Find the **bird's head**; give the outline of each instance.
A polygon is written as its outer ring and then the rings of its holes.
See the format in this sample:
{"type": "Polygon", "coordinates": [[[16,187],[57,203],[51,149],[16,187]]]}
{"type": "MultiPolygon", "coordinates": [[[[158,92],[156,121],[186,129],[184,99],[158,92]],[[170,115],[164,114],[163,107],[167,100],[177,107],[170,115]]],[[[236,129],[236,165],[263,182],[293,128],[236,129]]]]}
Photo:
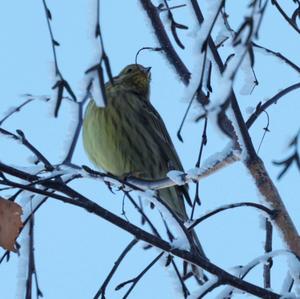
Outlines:
{"type": "Polygon", "coordinates": [[[147,95],[149,92],[151,76],[150,69],[151,71],[151,67],[143,67],[142,65],[136,64],[132,64],[125,67],[116,78],[116,81],[126,88],[135,92],[143,95],[147,95]]]}

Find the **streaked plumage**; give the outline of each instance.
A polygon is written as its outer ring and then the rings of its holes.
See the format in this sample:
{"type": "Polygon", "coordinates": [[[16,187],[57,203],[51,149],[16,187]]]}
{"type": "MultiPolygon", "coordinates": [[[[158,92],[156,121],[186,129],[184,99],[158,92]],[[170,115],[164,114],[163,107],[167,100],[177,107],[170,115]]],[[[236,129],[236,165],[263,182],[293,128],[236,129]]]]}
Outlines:
{"type": "MultiPolygon", "coordinates": [[[[126,66],[114,80],[114,84],[106,83],[107,106],[103,108],[97,107],[92,99],[89,103],[85,114],[83,126],[83,140],[85,149],[89,157],[94,164],[110,173],[121,177],[129,175],[147,180],[165,178],[168,171],[172,169],[183,170],[182,165],[163,121],[159,114],[149,101],[150,81],[150,69],[136,64],[126,66]]],[[[184,203],[184,197],[190,202],[187,186],[177,186],[160,190],[159,195],[178,217],[183,221],[188,219],[184,203]]],[[[204,253],[196,234],[192,231],[193,238],[197,245],[200,254],[205,257],[204,253]]]]}
{"type": "MultiPolygon", "coordinates": [[[[106,84],[106,93],[108,102],[106,108],[100,108],[96,106],[93,100],[90,101],[85,116],[83,128],[83,138],[85,148],[90,158],[95,165],[117,176],[131,175],[137,177],[145,179],[157,179],[165,177],[167,172],[171,169],[184,170],[163,121],[158,113],[149,101],[150,75],[149,70],[139,65],[130,65],[121,71],[120,75],[115,77],[113,85],[109,83],[106,84]]],[[[160,195],[165,201],[182,220],[187,220],[183,199],[183,191],[188,197],[186,187],[174,187],[159,191],[160,195]]]]}

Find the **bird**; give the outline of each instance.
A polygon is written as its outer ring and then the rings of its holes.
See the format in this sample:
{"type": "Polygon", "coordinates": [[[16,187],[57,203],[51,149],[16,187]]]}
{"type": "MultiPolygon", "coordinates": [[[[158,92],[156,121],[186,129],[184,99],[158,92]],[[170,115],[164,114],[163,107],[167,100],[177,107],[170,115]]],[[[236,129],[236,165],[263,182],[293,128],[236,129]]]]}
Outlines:
{"type": "MultiPolygon", "coordinates": [[[[129,64],[112,81],[105,84],[105,91],[107,102],[107,107],[98,107],[92,98],[90,101],[85,112],[83,123],[83,142],[85,150],[90,160],[98,167],[120,178],[130,176],[146,180],[154,180],[165,178],[170,169],[184,170],[163,120],[158,112],[150,102],[151,67],[145,67],[139,64],[129,64]]],[[[165,188],[158,191],[160,198],[183,223],[188,220],[184,199],[191,203],[188,191],[188,185],[165,188]]],[[[194,231],[193,236],[201,254],[206,256],[194,231]]]]}

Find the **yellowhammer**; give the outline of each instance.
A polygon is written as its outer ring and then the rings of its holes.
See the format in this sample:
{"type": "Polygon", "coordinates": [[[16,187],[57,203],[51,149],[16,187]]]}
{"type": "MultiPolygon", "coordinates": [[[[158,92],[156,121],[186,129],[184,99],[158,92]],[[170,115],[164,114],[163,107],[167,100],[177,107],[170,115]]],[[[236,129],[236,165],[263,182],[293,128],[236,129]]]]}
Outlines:
{"type": "MultiPolygon", "coordinates": [[[[118,76],[114,78],[114,84],[108,83],[106,85],[107,106],[104,108],[97,107],[92,99],[87,108],[83,125],[83,139],[85,148],[89,157],[95,165],[114,175],[119,176],[131,175],[143,179],[158,179],[166,177],[167,172],[172,169],[183,170],[181,163],[164,123],[159,114],[152,105],[149,99],[150,85],[150,69],[137,64],[129,65],[122,70],[118,76]]],[[[184,197],[190,201],[187,188],[186,186],[167,188],[159,191],[160,198],[176,213],[183,222],[188,219],[184,204],[184,197]]]]}

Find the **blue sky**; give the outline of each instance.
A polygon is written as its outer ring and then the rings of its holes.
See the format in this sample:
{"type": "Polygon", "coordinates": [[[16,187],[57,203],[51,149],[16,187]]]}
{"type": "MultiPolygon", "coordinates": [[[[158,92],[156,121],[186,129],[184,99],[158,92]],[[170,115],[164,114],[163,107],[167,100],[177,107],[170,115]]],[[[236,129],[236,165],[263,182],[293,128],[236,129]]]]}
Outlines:
{"type": "MultiPolygon", "coordinates": [[[[36,214],[36,229],[35,252],[40,285],[45,298],[92,298],[115,260],[132,237],[126,233],[97,217],[75,207],[50,199],[36,214]]],[[[42,1],[18,1],[13,0],[0,3],[0,41],[1,45],[0,56],[1,63],[0,74],[2,85],[0,114],[4,116],[8,109],[21,103],[25,99],[20,96],[25,93],[53,96],[52,86],[54,82],[52,53],[42,1]]],[[[57,50],[60,69],[79,97],[84,94],[84,72],[94,62],[97,51],[92,37],[96,2],[83,0],[58,2],[48,0],[48,5],[52,13],[52,25],[55,38],[61,45],[57,50]]],[[[211,261],[228,270],[233,266],[245,264],[263,253],[264,232],[261,228],[261,217],[257,211],[242,208],[221,214],[205,222],[196,230],[211,261]]],[[[177,140],[176,133],[187,104],[186,90],[163,55],[155,52],[143,52],[138,61],[145,66],[152,66],[151,101],[164,119],[185,169],[193,168],[197,158],[203,124],[192,122],[198,111],[197,105],[193,108],[183,129],[184,144],[177,140]]],[[[126,65],[133,62],[137,50],[144,46],[158,46],[149,21],[137,1],[102,0],[100,19],[104,42],[115,75],[126,65]]],[[[293,167],[280,182],[275,181],[279,170],[270,163],[287,155],[287,144],[299,127],[299,92],[295,91],[286,96],[282,101],[270,108],[270,129],[259,153],[277,186],[297,227],[300,227],[299,210],[299,175],[293,167]]],[[[35,145],[55,164],[61,162],[74,122],[74,108],[65,101],[56,120],[53,116],[55,102],[53,98],[48,104],[37,100],[9,120],[4,126],[12,131],[21,128],[31,142],[35,145]]],[[[245,201],[259,202],[261,198],[244,166],[239,162],[220,171],[200,183],[200,194],[203,204],[197,211],[197,216],[226,203],[245,201]]],[[[255,70],[260,84],[250,96],[239,95],[244,76],[239,76],[235,84],[235,88],[243,114],[247,118],[246,107],[255,107],[257,103],[271,97],[281,89],[299,81],[299,75],[275,58],[257,52],[255,70]]],[[[295,32],[288,27],[274,8],[270,5],[265,16],[258,43],[283,53],[298,65],[299,61],[298,49],[300,45],[295,32]]],[[[174,298],[174,282],[170,273],[161,264],[157,264],[143,279],[132,293],[131,298],[174,298]]],[[[127,290],[113,291],[116,285],[137,275],[158,253],[153,250],[143,251],[140,244],[131,252],[118,271],[108,290],[108,298],[118,298],[127,290]]],[[[112,195],[102,183],[85,180],[81,180],[71,185],[103,206],[120,215],[122,194],[112,195]]],[[[187,7],[173,12],[177,21],[188,25],[190,30],[178,32],[186,47],[185,51],[177,50],[190,70],[194,70],[196,56],[194,32],[196,24],[190,9],[187,7]]],[[[13,254],[11,260],[0,267],[0,298],[16,298],[18,258],[13,254]]],[[[0,159],[13,165],[29,166],[31,154],[10,140],[0,138],[0,159]]],[[[204,159],[225,147],[229,140],[218,132],[214,124],[208,123],[208,144],[204,151],[204,159]]],[[[229,21],[236,27],[245,13],[243,3],[232,0],[228,2],[229,21]]],[[[274,284],[278,292],[286,270],[285,258],[277,258],[274,267],[274,284]]],[[[258,147],[267,119],[262,115],[250,131],[254,144],[258,147]]],[[[79,165],[86,164],[93,167],[85,155],[80,138],[73,161],[79,165]]],[[[134,223],[139,223],[139,216],[125,202],[127,217],[134,223]]],[[[249,275],[249,281],[261,284],[261,268],[249,275]]],[[[280,238],[275,234],[274,250],[284,248],[280,238]]],[[[207,297],[214,299],[219,290],[207,297]]],[[[172,1],[177,5],[186,1],[172,1]]],[[[195,189],[191,186],[192,196],[195,189]]]]}

